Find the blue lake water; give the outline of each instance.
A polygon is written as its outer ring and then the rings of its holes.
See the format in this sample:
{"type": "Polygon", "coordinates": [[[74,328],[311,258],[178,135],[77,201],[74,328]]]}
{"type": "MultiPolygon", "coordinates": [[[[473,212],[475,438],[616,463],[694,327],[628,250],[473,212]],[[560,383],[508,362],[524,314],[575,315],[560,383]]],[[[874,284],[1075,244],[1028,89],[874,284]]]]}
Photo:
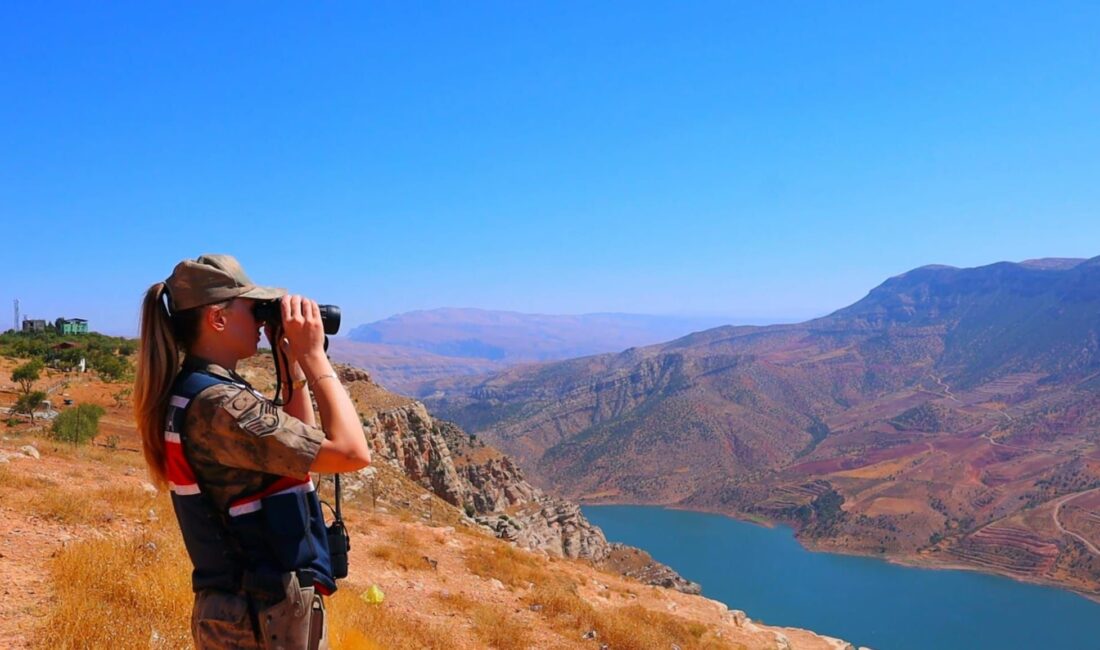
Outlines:
{"type": "Polygon", "coordinates": [[[604,531],[609,540],[637,546],[702,586],[704,595],[745,611],[750,618],[769,624],[804,628],[878,650],[1030,650],[1051,648],[1100,649],[1100,604],[1071,592],[968,571],[920,569],[895,565],[877,559],[806,551],[786,527],[768,528],[716,515],[641,506],[585,506],[582,512],[604,531]]]}

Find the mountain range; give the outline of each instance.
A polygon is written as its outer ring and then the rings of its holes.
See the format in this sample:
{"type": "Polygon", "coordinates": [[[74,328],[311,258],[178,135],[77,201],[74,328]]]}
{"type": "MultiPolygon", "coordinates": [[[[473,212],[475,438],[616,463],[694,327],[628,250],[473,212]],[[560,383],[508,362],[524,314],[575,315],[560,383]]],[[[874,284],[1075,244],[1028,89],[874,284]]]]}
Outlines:
{"type": "Polygon", "coordinates": [[[970,566],[1100,594],[1100,474],[1100,257],[1091,259],[1045,259],[968,268],[928,265],[888,279],[858,302],[821,318],[794,325],[717,327],[660,344],[557,362],[512,367],[487,377],[440,378],[423,388],[432,411],[484,436],[518,460],[536,484],[582,502],[622,502],[672,505],[791,523],[808,544],[833,550],[887,554],[906,561],[970,566]]]}
{"type": "Polygon", "coordinates": [[[521,363],[548,361],[623,350],[629,347],[656,343],[728,322],[725,318],[603,313],[572,315],[548,315],[464,308],[445,308],[408,312],[353,328],[346,337],[332,339],[331,353],[334,359],[367,369],[384,386],[408,394],[418,394],[425,383],[445,377],[483,374],[504,369],[521,363]]]}

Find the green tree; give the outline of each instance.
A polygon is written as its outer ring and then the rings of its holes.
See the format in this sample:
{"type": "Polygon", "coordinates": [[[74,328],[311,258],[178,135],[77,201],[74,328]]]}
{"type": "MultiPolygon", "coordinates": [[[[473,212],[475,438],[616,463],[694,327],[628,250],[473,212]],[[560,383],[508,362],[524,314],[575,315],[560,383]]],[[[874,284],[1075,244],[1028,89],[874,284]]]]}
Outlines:
{"type": "Polygon", "coordinates": [[[12,379],[20,384],[21,392],[25,395],[29,395],[33,390],[33,385],[40,377],[41,372],[44,366],[41,360],[34,359],[15,368],[12,374],[12,379]]]}
{"type": "Polygon", "coordinates": [[[20,396],[12,408],[12,412],[26,414],[30,417],[32,423],[34,420],[34,411],[38,406],[46,397],[46,393],[42,391],[31,391],[20,396]]]}
{"type": "Polygon", "coordinates": [[[55,419],[52,426],[52,436],[57,440],[74,444],[82,444],[94,438],[98,432],[98,424],[100,417],[106,412],[103,408],[94,404],[81,404],[74,408],[63,411],[55,419]]]}
{"type": "Polygon", "coordinates": [[[100,353],[95,355],[92,361],[92,366],[102,378],[108,381],[119,381],[128,375],[129,365],[121,358],[109,353],[100,353]]]}

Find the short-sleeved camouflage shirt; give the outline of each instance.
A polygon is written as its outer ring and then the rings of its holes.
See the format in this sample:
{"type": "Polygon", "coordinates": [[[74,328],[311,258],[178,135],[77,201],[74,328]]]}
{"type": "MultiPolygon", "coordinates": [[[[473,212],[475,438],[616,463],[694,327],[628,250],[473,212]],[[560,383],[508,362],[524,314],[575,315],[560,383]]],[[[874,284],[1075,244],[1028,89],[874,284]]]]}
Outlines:
{"type": "Polygon", "coordinates": [[[217,507],[224,511],[232,501],[264,489],[280,477],[305,477],[318,453],[325,435],[319,427],[307,424],[281,410],[234,372],[205,360],[189,357],[184,369],[197,370],[226,379],[229,383],[218,384],[205,389],[193,398],[187,410],[184,428],[188,457],[204,489],[208,491],[217,507]]]}

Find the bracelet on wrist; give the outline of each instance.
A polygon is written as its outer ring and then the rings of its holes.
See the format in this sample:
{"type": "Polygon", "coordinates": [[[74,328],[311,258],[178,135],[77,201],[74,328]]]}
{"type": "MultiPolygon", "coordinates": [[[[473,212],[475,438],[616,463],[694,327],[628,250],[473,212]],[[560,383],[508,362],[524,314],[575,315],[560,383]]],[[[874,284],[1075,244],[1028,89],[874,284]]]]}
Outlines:
{"type": "Polygon", "coordinates": [[[329,378],[338,379],[337,375],[334,373],[327,373],[322,375],[321,375],[312,380],[311,385],[315,385],[321,381],[321,380],[329,378]]]}

